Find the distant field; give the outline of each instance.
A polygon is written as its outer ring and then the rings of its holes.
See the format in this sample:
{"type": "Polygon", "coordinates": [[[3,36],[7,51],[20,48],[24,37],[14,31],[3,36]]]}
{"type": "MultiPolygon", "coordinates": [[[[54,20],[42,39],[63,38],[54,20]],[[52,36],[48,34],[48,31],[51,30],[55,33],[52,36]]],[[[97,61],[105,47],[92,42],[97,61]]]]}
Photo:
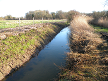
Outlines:
{"type": "Polygon", "coordinates": [[[100,26],[95,25],[91,25],[95,30],[97,32],[107,32],[108,34],[108,28],[107,28],[100,26]]]}
{"type": "MultiPolygon", "coordinates": [[[[19,27],[19,20],[0,20],[0,29],[5,28],[12,28],[19,27]]],[[[32,25],[33,24],[33,20],[20,20],[20,26],[28,25],[32,25]]],[[[59,22],[64,20],[43,20],[43,23],[54,22],[59,22]]],[[[34,20],[34,24],[38,23],[42,23],[42,20],[34,20]]]]}

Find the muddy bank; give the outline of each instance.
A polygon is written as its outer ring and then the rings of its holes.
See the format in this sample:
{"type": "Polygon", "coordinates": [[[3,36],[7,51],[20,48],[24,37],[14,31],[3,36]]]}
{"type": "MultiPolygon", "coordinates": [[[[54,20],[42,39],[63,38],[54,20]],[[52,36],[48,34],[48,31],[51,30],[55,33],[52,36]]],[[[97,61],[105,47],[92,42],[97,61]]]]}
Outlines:
{"type": "Polygon", "coordinates": [[[102,39],[100,35],[94,32],[95,31],[88,23],[86,17],[81,16],[77,16],[73,19],[75,20],[72,20],[70,30],[71,28],[70,40],[69,38],[70,42],[70,46],[71,52],[69,53],[67,53],[67,62],[66,67],[63,68],[60,76],[60,80],[66,80],[79,81],[83,80],[84,81],[93,81],[91,80],[96,81],[101,81],[105,80],[104,81],[108,80],[108,65],[107,67],[108,63],[108,57],[107,53],[108,45],[106,41],[107,40],[102,39]]]}
{"type": "Polygon", "coordinates": [[[3,78],[16,70],[29,60],[31,58],[37,55],[38,55],[39,51],[44,48],[44,46],[50,42],[54,37],[56,34],[60,32],[60,30],[67,26],[68,26],[68,24],[64,22],[62,23],[55,23],[44,25],[43,27],[39,27],[36,29],[29,29],[31,30],[24,32],[26,33],[20,33],[16,36],[10,36],[5,39],[0,41],[0,46],[1,44],[0,49],[1,47],[0,54],[1,52],[0,57],[0,80],[4,79],[3,78]]]}

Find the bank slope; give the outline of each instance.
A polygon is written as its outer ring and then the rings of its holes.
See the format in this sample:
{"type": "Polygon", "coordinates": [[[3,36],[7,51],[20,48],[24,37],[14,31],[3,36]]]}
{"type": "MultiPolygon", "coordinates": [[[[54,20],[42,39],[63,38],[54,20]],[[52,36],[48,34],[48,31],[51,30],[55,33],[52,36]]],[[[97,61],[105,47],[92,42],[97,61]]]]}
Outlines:
{"type": "Polygon", "coordinates": [[[1,38],[0,43],[0,80],[4,79],[3,78],[11,73],[16,70],[29,60],[31,58],[37,55],[40,50],[44,48],[44,46],[50,42],[56,34],[60,32],[64,27],[68,26],[68,24],[64,22],[62,23],[56,23],[43,25],[42,27],[39,27],[35,29],[29,29],[31,30],[24,32],[26,33],[19,33],[18,35],[14,36],[12,35],[3,40],[1,38]]]}
{"type": "Polygon", "coordinates": [[[60,81],[65,80],[80,81],[84,80],[82,81],[93,81],[91,80],[96,81],[101,81],[105,80],[104,81],[108,80],[108,75],[107,70],[108,72],[108,66],[107,68],[108,60],[107,62],[108,56],[106,51],[105,53],[106,48],[107,50],[108,48],[106,40],[103,40],[99,34],[95,33],[94,34],[94,29],[89,25],[87,21],[88,19],[88,17],[86,16],[78,15],[72,20],[70,28],[71,29],[70,40],[70,46],[71,52],[69,53],[67,53],[67,60],[66,64],[67,63],[65,68],[63,68],[63,70],[60,75],[60,81]]]}

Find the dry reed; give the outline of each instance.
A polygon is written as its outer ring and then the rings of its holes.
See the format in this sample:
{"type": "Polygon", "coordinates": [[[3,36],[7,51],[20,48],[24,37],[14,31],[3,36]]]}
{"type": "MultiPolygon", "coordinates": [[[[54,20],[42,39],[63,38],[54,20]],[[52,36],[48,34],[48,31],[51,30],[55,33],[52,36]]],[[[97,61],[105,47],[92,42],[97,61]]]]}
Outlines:
{"type": "MultiPolygon", "coordinates": [[[[66,78],[73,81],[92,81],[92,80],[94,81],[101,80],[99,81],[106,80],[108,79],[108,75],[104,74],[106,73],[101,74],[103,73],[101,72],[105,72],[104,67],[100,65],[101,60],[101,56],[99,55],[100,51],[98,48],[100,45],[100,47],[103,46],[103,39],[101,39],[99,35],[95,33],[94,34],[94,30],[88,23],[89,19],[88,18],[90,17],[78,15],[72,20],[70,28],[71,32],[70,39],[70,46],[71,52],[69,53],[67,53],[67,63],[66,70],[68,69],[68,71],[65,71],[64,69],[65,73],[61,75],[61,77],[66,79],[66,78]]],[[[105,60],[107,59],[102,59],[105,60]]],[[[106,67],[107,68],[108,70],[108,67],[106,67]]]]}
{"type": "Polygon", "coordinates": [[[91,21],[89,21],[93,24],[105,27],[106,28],[108,28],[108,19],[104,18],[97,18],[99,19],[94,19],[91,21]]]}
{"type": "Polygon", "coordinates": [[[86,17],[82,16],[76,16],[72,22],[71,23],[70,30],[71,28],[72,33],[71,42],[70,40],[70,45],[74,52],[76,50],[78,52],[82,52],[80,51],[85,52],[89,53],[88,52],[90,51],[91,53],[92,51],[97,49],[95,48],[100,44],[102,43],[102,39],[100,39],[98,35],[94,33],[94,29],[91,27],[90,26],[87,21],[87,17],[85,16],[86,17]]]}

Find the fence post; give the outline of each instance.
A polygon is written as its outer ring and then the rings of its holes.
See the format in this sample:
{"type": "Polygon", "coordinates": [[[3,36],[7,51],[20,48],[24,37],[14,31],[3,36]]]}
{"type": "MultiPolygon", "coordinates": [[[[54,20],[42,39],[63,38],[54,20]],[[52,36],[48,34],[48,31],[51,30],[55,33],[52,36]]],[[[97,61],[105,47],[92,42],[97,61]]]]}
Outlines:
{"type": "Polygon", "coordinates": [[[20,26],[20,16],[19,18],[19,28],[20,26]]]}

